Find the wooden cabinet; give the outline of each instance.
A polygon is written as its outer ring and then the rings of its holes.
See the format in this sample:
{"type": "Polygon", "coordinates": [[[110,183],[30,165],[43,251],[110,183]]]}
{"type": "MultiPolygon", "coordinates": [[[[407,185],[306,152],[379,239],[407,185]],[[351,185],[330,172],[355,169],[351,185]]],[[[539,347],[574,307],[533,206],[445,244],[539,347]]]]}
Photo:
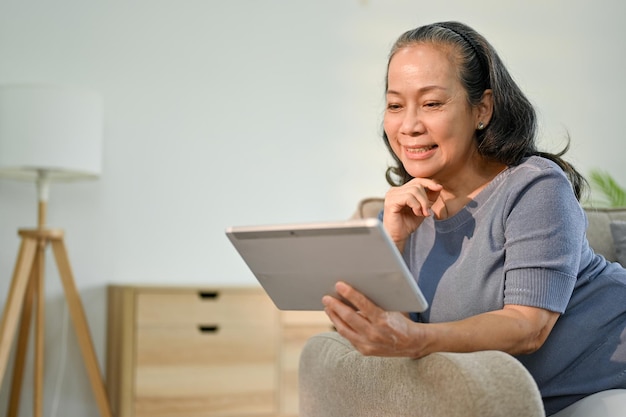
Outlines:
{"type": "Polygon", "coordinates": [[[322,312],[280,312],[260,288],[209,288],[110,286],[108,296],[107,386],[114,414],[119,417],[183,417],[228,416],[297,416],[297,368],[301,347],[311,335],[330,329],[330,323],[322,312]]]}

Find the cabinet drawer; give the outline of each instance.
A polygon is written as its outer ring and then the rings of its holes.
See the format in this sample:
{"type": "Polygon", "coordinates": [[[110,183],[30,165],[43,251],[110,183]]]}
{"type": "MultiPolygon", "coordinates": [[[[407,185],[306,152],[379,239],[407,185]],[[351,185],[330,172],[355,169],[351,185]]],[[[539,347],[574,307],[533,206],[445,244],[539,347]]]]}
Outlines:
{"type": "Polygon", "coordinates": [[[163,326],[139,327],[136,332],[136,346],[135,365],[140,368],[144,366],[184,366],[198,364],[205,366],[245,363],[271,362],[275,360],[277,355],[276,342],[278,330],[271,322],[259,324],[242,323],[237,325],[229,323],[216,322],[215,326],[208,326],[210,330],[203,330],[192,324],[183,326],[163,326]]]}
{"type": "Polygon", "coordinates": [[[144,291],[137,294],[136,326],[195,323],[199,324],[216,320],[223,322],[270,322],[276,319],[276,309],[266,295],[258,291],[230,289],[232,290],[173,290],[168,292],[155,290],[151,291],[144,291]]]}
{"type": "Polygon", "coordinates": [[[136,372],[135,395],[133,401],[133,417],[197,417],[220,416],[262,416],[275,415],[277,409],[275,367],[271,364],[255,364],[243,363],[238,365],[231,364],[221,367],[217,365],[203,366],[201,364],[175,367],[160,366],[156,367],[139,367],[136,372]]]}

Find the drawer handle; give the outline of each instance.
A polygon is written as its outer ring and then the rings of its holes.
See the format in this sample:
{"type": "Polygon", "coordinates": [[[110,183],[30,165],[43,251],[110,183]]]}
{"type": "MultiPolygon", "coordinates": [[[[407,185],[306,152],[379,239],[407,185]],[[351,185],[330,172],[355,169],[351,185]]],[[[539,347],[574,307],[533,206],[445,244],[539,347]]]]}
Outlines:
{"type": "Polygon", "coordinates": [[[198,325],[198,330],[202,333],[217,333],[219,330],[219,326],[215,325],[198,325]]]}
{"type": "Polygon", "coordinates": [[[205,299],[217,299],[219,296],[219,292],[215,291],[199,291],[198,294],[200,298],[205,299]]]}

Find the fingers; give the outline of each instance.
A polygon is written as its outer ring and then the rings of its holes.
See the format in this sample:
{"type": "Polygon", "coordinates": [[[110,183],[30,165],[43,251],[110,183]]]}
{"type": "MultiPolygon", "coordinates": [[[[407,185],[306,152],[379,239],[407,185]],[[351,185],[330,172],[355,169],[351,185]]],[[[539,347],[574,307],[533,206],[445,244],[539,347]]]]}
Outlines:
{"type": "Polygon", "coordinates": [[[325,296],[322,301],[325,307],[325,312],[333,324],[337,332],[349,340],[354,340],[359,334],[359,329],[358,321],[363,320],[354,309],[344,303],[340,300],[331,296],[325,296]]]}
{"type": "Polygon", "coordinates": [[[409,319],[400,313],[390,313],[382,310],[361,293],[343,282],[339,282],[335,285],[339,297],[345,299],[346,302],[331,296],[324,296],[323,301],[326,312],[333,323],[338,333],[344,337],[363,355],[390,356],[407,356],[411,357],[415,354],[412,350],[413,343],[410,339],[409,330],[409,319]]]}
{"type": "Polygon", "coordinates": [[[344,282],[338,282],[335,287],[338,295],[342,300],[336,298],[331,296],[325,296],[322,300],[327,314],[331,319],[337,328],[344,327],[358,333],[363,331],[375,318],[385,312],[377,306],[361,293],[344,282]]]}
{"type": "Polygon", "coordinates": [[[392,187],[387,193],[385,197],[383,222],[385,229],[400,251],[402,251],[408,237],[420,226],[424,219],[430,216],[430,209],[437,200],[444,187],[431,179],[415,178],[402,186],[398,187],[392,187]]]}
{"type": "Polygon", "coordinates": [[[362,312],[360,316],[367,317],[371,317],[375,313],[382,310],[377,306],[363,294],[344,282],[336,282],[335,288],[338,294],[346,300],[353,306],[357,313],[362,312]]]}
{"type": "Polygon", "coordinates": [[[404,210],[408,207],[413,213],[416,216],[428,217],[430,208],[437,199],[443,187],[439,184],[431,179],[415,178],[402,186],[392,188],[387,194],[385,201],[385,212],[389,211],[398,213],[404,210]]]}

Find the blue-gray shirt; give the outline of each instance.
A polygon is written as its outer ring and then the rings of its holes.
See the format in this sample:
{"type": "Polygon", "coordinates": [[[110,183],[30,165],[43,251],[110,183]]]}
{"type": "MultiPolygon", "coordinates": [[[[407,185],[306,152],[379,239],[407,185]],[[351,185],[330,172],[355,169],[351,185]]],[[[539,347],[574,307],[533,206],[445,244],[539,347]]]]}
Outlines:
{"type": "Polygon", "coordinates": [[[454,321],[485,312],[500,309],[506,304],[534,306],[562,313],[544,345],[535,353],[518,357],[539,384],[548,416],[583,397],[598,391],[626,386],[626,270],[616,263],[610,263],[590,248],[585,235],[587,219],[563,171],[551,161],[538,157],[530,157],[521,164],[504,170],[462,210],[448,219],[438,220],[428,217],[411,237],[405,249],[405,260],[430,304],[429,310],[418,315],[418,320],[425,322],[454,321]]]}

